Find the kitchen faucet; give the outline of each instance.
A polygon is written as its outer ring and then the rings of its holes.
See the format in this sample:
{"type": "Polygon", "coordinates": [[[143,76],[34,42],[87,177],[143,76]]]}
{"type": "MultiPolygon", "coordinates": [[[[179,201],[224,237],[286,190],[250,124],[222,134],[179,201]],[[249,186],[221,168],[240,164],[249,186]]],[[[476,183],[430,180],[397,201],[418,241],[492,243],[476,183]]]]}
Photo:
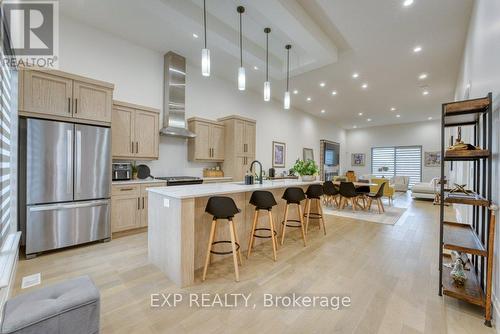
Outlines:
{"type": "Polygon", "coordinates": [[[255,160],[251,162],[250,167],[250,171],[253,172],[253,167],[256,162],[260,167],[259,182],[261,185],[263,182],[263,171],[261,162],[257,161],[259,160],[255,160]]]}

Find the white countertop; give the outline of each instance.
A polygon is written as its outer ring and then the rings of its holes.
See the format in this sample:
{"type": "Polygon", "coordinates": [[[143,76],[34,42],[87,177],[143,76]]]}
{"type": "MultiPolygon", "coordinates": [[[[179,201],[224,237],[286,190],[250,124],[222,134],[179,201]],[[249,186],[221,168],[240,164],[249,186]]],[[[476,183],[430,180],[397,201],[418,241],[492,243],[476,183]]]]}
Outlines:
{"type": "Polygon", "coordinates": [[[284,188],[296,186],[302,186],[320,182],[321,181],[304,182],[297,180],[278,180],[268,181],[266,180],[262,185],[260,184],[246,185],[242,182],[212,183],[207,184],[189,185],[169,187],[156,187],[147,189],[147,191],[168,197],[180,199],[202,197],[215,195],[237,193],[280,188],[284,188]]]}
{"type": "Polygon", "coordinates": [[[204,177],[201,179],[210,181],[223,180],[231,180],[234,178],[229,176],[228,176],[225,176],[221,177],[204,177]]]}
{"type": "Polygon", "coordinates": [[[145,179],[138,179],[130,180],[116,181],[112,181],[112,185],[120,185],[135,184],[154,183],[166,183],[166,181],[164,180],[160,180],[152,178],[149,178],[145,179]]]}

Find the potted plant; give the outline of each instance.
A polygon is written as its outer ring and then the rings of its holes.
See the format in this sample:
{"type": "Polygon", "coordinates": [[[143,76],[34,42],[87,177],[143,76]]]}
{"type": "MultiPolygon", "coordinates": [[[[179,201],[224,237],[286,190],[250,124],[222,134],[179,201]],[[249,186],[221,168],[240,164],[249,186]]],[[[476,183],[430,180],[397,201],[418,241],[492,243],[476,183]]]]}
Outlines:
{"type": "Polygon", "coordinates": [[[301,177],[302,181],[314,181],[319,171],[319,169],[317,165],[314,160],[309,159],[307,160],[302,160],[298,159],[295,163],[292,169],[293,171],[301,177]]]}
{"type": "Polygon", "coordinates": [[[138,172],[137,167],[135,162],[133,162],[132,165],[132,179],[135,179],[133,180],[137,179],[137,176],[138,172]]]}

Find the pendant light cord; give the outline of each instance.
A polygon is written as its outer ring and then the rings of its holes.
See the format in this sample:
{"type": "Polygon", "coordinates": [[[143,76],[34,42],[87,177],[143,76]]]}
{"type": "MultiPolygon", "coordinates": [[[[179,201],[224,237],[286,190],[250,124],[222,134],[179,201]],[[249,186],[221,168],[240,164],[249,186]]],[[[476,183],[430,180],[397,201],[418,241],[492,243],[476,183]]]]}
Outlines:
{"type": "Polygon", "coordinates": [[[269,68],[268,63],[268,41],[269,33],[266,33],[266,81],[269,81],[268,76],[268,66],[269,68]]]}
{"type": "Polygon", "coordinates": [[[290,52],[288,47],[287,50],[287,79],[286,88],[287,88],[286,90],[288,93],[289,89],[289,52],[290,52]]]}
{"type": "Polygon", "coordinates": [[[240,19],[240,23],[239,21],[240,27],[240,67],[243,67],[242,50],[242,14],[241,12],[239,13],[240,19]]]}
{"type": "Polygon", "coordinates": [[[206,50],[207,46],[207,40],[206,23],[206,0],[204,0],[203,3],[204,9],[203,13],[204,29],[204,47],[206,50]]]}

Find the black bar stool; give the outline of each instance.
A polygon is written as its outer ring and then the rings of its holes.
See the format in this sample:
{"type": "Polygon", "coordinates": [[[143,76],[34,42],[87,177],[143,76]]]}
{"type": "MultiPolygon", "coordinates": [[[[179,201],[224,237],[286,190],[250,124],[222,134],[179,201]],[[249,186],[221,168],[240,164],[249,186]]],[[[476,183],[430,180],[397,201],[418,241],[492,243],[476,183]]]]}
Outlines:
{"type": "Polygon", "coordinates": [[[323,190],[325,197],[325,203],[328,205],[334,205],[338,207],[339,205],[338,201],[340,200],[338,198],[340,194],[339,189],[340,188],[331,181],[325,181],[323,184],[323,190]]]}
{"type": "Polygon", "coordinates": [[[284,220],[282,222],[282,228],[281,245],[283,245],[284,241],[286,227],[301,228],[302,237],[305,247],[306,245],[306,238],[304,228],[303,215],[302,210],[301,203],[305,198],[304,192],[302,188],[296,187],[292,187],[286,189],[282,197],[287,202],[285,210],[284,220]],[[293,204],[297,205],[299,220],[288,219],[289,206],[293,204]],[[296,224],[289,224],[289,222],[293,222],[296,224]]]}
{"type": "Polygon", "coordinates": [[[250,255],[254,244],[255,238],[272,238],[273,258],[276,262],[276,255],[277,245],[276,236],[277,234],[274,227],[274,222],[272,214],[272,207],[278,205],[272,193],[268,191],[254,191],[250,199],[249,203],[255,206],[255,211],[254,215],[252,228],[249,239],[247,255],[247,259],[250,255]],[[269,222],[269,228],[256,228],[257,226],[259,215],[259,210],[265,210],[268,212],[269,222]],[[256,231],[269,231],[271,235],[262,235],[256,234],[256,231]]]}
{"type": "Polygon", "coordinates": [[[306,191],[307,200],[306,200],[304,217],[306,218],[305,231],[307,235],[308,231],[309,219],[314,219],[318,220],[320,230],[322,225],[323,227],[324,235],[326,235],[326,230],[325,223],[323,217],[323,213],[321,201],[321,197],[324,193],[323,190],[323,186],[319,184],[311,184],[306,191]],[[316,212],[311,212],[311,205],[314,201],[316,205],[316,212]]]}
{"type": "Polygon", "coordinates": [[[232,198],[221,196],[213,196],[215,197],[210,197],[207,203],[205,211],[206,212],[213,216],[205,263],[202,280],[205,281],[208,266],[210,261],[211,254],[222,255],[232,254],[233,258],[235,274],[235,279],[238,283],[239,279],[238,258],[241,265],[241,259],[240,246],[237,233],[233,221],[234,215],[240,212],[232,198]],[[230,232],[230,241],[223,240],[219,241],[214,241],[215,233],[218,219],[224,219],[228,220],[230,232]],[[230,243],[232,250],[228,252],[220,252],[212,250],[213,246],[222,243],[230,243]]]}

